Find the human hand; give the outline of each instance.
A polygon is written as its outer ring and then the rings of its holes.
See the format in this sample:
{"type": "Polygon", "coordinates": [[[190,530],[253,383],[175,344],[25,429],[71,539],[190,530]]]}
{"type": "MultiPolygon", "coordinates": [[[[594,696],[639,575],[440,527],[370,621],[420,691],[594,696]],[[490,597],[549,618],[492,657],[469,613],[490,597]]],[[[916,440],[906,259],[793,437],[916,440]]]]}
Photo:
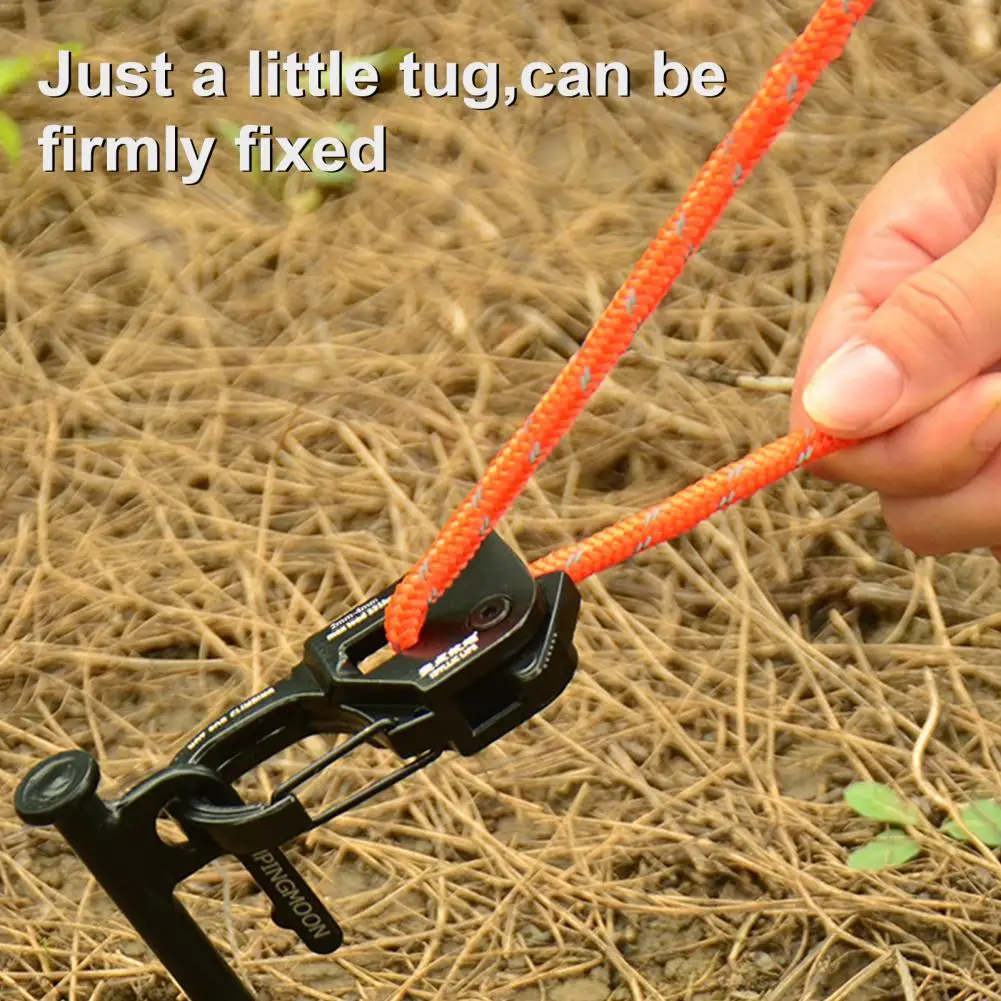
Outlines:
{"type": "Polygon", "coordinates": [[[898,541],[919,554],[935,556],[986,546],[1001,560],[1001,90],[999,86],[947,129],[898,161],[864,201],[850,225],[831,287],[807,337],[794,386],[791,415],[792,429],[815,426],[837,437],[871,439],[817,463],[815,471],[826,479],[858,484],[879,493],[887,526],[898,541]]]}

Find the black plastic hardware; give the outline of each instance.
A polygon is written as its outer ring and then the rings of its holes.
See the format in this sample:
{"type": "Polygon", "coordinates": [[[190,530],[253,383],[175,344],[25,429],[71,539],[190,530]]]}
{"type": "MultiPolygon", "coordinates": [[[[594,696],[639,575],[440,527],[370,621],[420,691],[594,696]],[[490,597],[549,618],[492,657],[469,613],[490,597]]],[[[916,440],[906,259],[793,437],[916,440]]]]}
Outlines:
{"type": "Polygon", "coordinates": [[[397,584],[340,618],[306,641],[303,661],[282,680],[236,705],[187,742],[171,763],[111,801],[99,797],[100,772],[96,761],[84,750],[63,751],[33,767],[15,793],[15,809],[26,825],[55,826],[192,1001],[253,1001],[253,996],[174,894],[178,884],[223,854],[235,855],[272,903],[272,919],[319,955],[334,952],[343,942],[342,928],[283,853],[281,846],[372,798],[450,750],[466,756],[477,753],[549,705],[568,685],[578,664],[573,642],[580,597],[571,579],[561,571],[534,580],[523,562],[495,535],[491,533],[461,576],[430,612],[418,645],[369,671],[365,661],[387,648],[383,613],[397,584]],[[387,748],[403,762],[382,778],[311,816],[295,794],[301,786],[364,744],[387,748]],[[245,803],[233,783],[282,751],[313,734],[347,734],[342,741],[280,786],[267,803],[245,803]],[[180,844],[167,843],[156,828],[159,816],[173,817],[188,840],[180,844]]]}

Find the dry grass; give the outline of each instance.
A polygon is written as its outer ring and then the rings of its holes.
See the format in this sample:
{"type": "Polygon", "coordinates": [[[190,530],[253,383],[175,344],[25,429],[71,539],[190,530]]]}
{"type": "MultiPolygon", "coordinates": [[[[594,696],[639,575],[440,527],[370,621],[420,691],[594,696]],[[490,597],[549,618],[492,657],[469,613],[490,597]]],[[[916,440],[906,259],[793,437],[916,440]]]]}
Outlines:
{"type": "MultiPolygon", "coordinates": [[[[566,358],[814,1],[762,3],[439,0],[328,3],[26,2],[0,7],[4,48],[78,37],[107,59],[169,50],[182,72],[203,57],[240,65],[248,47],[369,50],[409,43],[432,59],[624,59],[642,70],[656,46],[690,63],[715,58],[729,73],[728,93],[718,100],[629,100],[529,101],[492,113],[392,94],[343,106],[360,127],[382,120],[392,135],[392,169],[300,220],[254,195],[221,158],[196,189],[166,177],[5,174],[0,192],[0,397],[4,433],[0,443],[0,994],[11,1001],[122,1001],[172,996],[141,944],[54,835],[23,831],[10,806],[15,783],[41,755],[78,745],[96,754],[111,788],[164,763],[198,725],[292,667],[306,634],[403,573],[566,358]]],[[[804,477],[793,478],[681,540],[585,585],[578,680],[547,714],[473,760],[451,759],[310,838],[293,853],[347,928],[348,944],[332,958],[311,957],[267,921],[268,909],[234,865],[218,864],[191,880],[184,899],[265,998],[452,1001],[840,1001],[1001,999],[1001,870],[995,857],[933,838],[923,861],[882,879],[852,874],[845,856],[873,832],[840,802],[848,782],[873,777],[923,799],[935,817],[946,803],[998,792],[1001,745],[1001,572],[983,555],[918,562],[888,538],[873,498],[804,477]]],[[[881,0],[652,322],[505,524],[527,558],[602,526],[785,431],[787,380],[855,205],[888,166],[976,101],[1001,71],[989,4],[881,0]]],[[[215,115],[313,129],[322,111],[277,101],[264,112],[246,100],[46,101],[26,93],[9,107],[33,134],[46,121],[75,121],[86,134],[154,134],[170,121],[200,135],[215,115]]],[[[346,767],[329,794],[387,766],[375,750],[346,767]]]]}

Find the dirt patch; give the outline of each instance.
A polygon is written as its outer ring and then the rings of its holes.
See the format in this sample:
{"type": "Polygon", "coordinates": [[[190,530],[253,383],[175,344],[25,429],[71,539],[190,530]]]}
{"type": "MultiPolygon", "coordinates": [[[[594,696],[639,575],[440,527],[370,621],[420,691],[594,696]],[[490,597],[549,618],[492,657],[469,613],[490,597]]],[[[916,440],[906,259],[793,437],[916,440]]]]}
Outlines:
{"type": "MultiPolygon", "coordinates": [[[[0,408],[0,982],[5,999],[163,1001],[175,994],[137,937],[54,836],[23,830],[10,805],[17,781],[42,755],[77,745],[97,755],[109,787],[122,788],[164,762],[199,725],[290,669],[306,636],[404,573],[552,379],[814,3],[494,3],[184,4],[171,0],[105,5],[55,0],[0,9],[4,47],[20,53],[44,41],[83,40],[95,58],[172,53],[181,73],[206,57],[239,67],[249,47],[367,52],[404,44],[435,60],[621,59],[637,69],[630,99],[525,101],[490,113],[390,92],[364,103],[254,105],[235,82],[226,100],[59,101],[24,92],[4,105],[32,139],[54,117],[95,135],[151,134],[171,123],[203,135],[213,118],[388,126],[392,167],[300,218],[259,194],[222,157],[194,188],[164,176],[5,173],[0,190],[0,408]],[[642,79],[654,48],[726,68],[729,86],[720,99],[652,100],[642,79]]],[[[921,800],[929,784],[956,801],[997,794],[1001,730],[1001,571],[988,556],[917,561],[889,538],[872,497],[800,476],[584,587],[578,679],[550,711],[478,757],[449,760],[309,837],[291,853],[347,929],[346,946],[332,958],[312,957],[268,920],[268,904],[234,865],[210,866],[186,884],[184,901],[266,999],[571,1001],[751,1001],[1001,999],[998,861],[939,839],[906,871],[875,879],[850,872],[845,857],[874,831],[841,805],[844,786],[863,777],[892,783],[921,800]],[[914,744],[937,702],[933,735],[917,765],[914,744]]],[[[999,78],[1001,58],[958,3],[882,0],[823,79],[577,426],[506,520],[504,532],[530,559],[651,503],[786,430],[787,397],[769,379],[793,374],[800,342],[829,279],[850,212],[893,160],[946,125],[999,78]]],[[[372,749],[316,795],[333,795],[389,765],[372,749]]],[[[272,784],[293,765],[287,756],[267,771],[272,784]]]]}

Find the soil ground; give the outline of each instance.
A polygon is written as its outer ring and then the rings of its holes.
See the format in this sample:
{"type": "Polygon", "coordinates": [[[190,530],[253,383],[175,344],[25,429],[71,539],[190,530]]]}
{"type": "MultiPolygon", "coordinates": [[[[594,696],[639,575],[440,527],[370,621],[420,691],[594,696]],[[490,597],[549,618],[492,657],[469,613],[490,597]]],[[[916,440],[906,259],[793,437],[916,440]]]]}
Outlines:
{"type": "MultiPolygon", "coordinates": [[[[4,102],[27,136],[24,165],[0,180],[0,665],[0,995],[12,1001],[159,1001],[176,995],[143,945],[54,833],[24,830],[11,808],[16,782],[41,756],[77,745],[98,757],[109,795],[163,764],[200,725],[293,667],[303,638],[409,569],[494,452],[545,390],[814,3],[435,0],[232,2],[27,0],[0,6],[0,48],[19,54],[56,41],[82,41],[93,59],[173,57],[179,82],[204,58],[234,67],[228,98],[47,99],[29,89],[4,102]],[[201,137],[218,117],[317,135],[334,119],[388,127],[390,165],[303,216],[268,197],[218,154],[200,185],[184,187],[176,176],[41,173],[34,139],[46,122],[75,122],[81,135],[158,135],[168,123],[201,137]],[[532,59],[624,60],[635,70],[630,98],[527,100],[490,112],[390,91],[365,101],[255,101],[243,95],[247,49],[375,51],[411,45],[424,60],[494,60],[512,70],[532,59]],[[723,97],[651,98],[650,67],[654,48],[690,64],[715,59],[728,73],[723,97]]],[[[1001,567],[985,554],[919,560],[888,536],[875,497],[802,474],[584,586],[576,681],[544,715],[473,759],[450,758],[296,844],[291,854],[346,927],[346,946],[332,957],[314,957],[269,922],[266,901],[235,864],[216,863],[186,882],[182,898],[263,998],[356,1001],[865,1001],[1001,999],[1001,869],[995,856],[928,834],[923,856],[895,874],[859,875],[846,866],[848,853],[879,830],[843,805],[844,787],[863,778],[891,783],[941,821],[945,804],[996,794],[1001,783],[1001,567]]],[[[503,535],[530,559],[653,502],[787,430],[788,380],[855,207],[894,160],[947,125],[1000,78],[996,5],[879,0],[606,385],[504,522],[503,535]]],[[[309,793],[314,807],[381,773],[391,762],[372,748],[309,793]]],[[[316,747],[280,758],[260,778],[266,792],[316,747]]]]}

